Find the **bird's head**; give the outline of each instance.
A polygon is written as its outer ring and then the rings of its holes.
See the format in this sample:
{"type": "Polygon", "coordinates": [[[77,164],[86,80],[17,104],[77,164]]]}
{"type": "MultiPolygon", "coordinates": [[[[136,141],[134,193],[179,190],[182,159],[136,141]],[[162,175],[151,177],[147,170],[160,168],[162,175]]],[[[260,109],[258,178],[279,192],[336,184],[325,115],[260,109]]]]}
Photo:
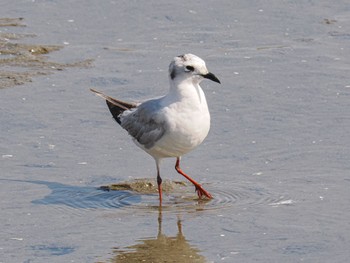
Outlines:
{"type": "Polygon", "coordinates": [[[175,81],[192,80],[193,83],[199,83],[205,78],[209,79],[218,83],[220,83],[219,79],[212,73],[207,70],[205,62],[199,57],[192,54],[186,54],[175,57],[174,60],[170,63],[169,70],[169,75],[171,80],[175,81]]]}

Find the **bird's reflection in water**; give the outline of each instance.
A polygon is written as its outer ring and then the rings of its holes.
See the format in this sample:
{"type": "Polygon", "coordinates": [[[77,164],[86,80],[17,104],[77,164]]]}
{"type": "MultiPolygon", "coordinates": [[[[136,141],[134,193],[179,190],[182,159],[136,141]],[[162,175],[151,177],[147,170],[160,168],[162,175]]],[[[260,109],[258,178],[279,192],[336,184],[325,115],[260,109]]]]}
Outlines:
{"type": "Polygon", "coordinates": [[[149,263],[164,263],[162,262],[173,263],[178,262],[199,263],[206,262],[205,258],[199,254],[200,250],[190,245],[183,234],[181,220],[178,218],[177,224],[178,232],[176,236],[167,236],[162,233],[162,213],[161,208],[159,208],[158,221],[158,235],[153,238],[143,238],[139,240],[139,243],[125,248],[126,249],[115,251],[116,255],[111,261],[121,263],[123,262],[128,263],[144,262],[149,263]]]}

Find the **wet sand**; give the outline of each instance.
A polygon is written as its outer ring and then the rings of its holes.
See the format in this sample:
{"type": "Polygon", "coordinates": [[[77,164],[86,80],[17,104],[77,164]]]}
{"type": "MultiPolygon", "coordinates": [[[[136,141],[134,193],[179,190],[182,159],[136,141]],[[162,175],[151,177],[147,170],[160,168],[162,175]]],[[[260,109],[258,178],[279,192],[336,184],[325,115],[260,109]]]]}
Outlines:
{"type": "Polygon", "coordinates": [[[12,33],[10,27],[25,27],[24,20],[23,18],[0,18],[0,28],[6,28],[5,32],[0,32],[0,66],[2,70],[0,74],[0,89],[24,84],[27,82],[31,82],[33,77],[40,75],[47,75],[52,73],[57,70],[62,70],[68,67],[90,67],[92,60],[79,61],[75,63],[60,63],[49,61],[47,56],[43,56],[55,51],[59,50],[64,47],[60,45],[50,45],[30,44],[20,43],[20,40],[24,38],[35,38],[36,34],[20,34],[12,33]]]}
{"type": "MultiPolygon", "coordinates": [[[[350,232],[348,205],[349,201],[350,97],[349,65],[350,57],[350,12],[347,1],[283,2],[260,1],[180,2],[162,3],[151,1],[141,5],[137,2],[2,1],[0,5],[0,110],[0,201],[2,231],[0,241],[1,262],[138,262],[141,258],[147,262],[174,262],[181,258],[181,262],[345,262],[349,259],[350,232]],[[191,52],[205,59],[210,70],[218,76],[222,83],[219,87],[209,82],[202,82],[213,120],[209,136],[200,147],[183,158],[183,169],[213,194],[214,200],[197,200],[193,187],[177,185],[165,194],[163,208],[159,209],[157,193],[147,188],[134,188],[140,178],[149,186],[154,185],[155,173],[154,161],[132,143],[127,134],[112,119],[104,102],[92,95],[88,88],[96,88],[121,99],[138,101],[164,94],[168,88],[167,67],[173,56],[191,52]],[[109,191],[100,187],[114,185],[120,188],[109,191]]],[[[172,183],[184,180],[174,170],[175,160],[166,160],[162,166],[163,179],[172,183]]]]}

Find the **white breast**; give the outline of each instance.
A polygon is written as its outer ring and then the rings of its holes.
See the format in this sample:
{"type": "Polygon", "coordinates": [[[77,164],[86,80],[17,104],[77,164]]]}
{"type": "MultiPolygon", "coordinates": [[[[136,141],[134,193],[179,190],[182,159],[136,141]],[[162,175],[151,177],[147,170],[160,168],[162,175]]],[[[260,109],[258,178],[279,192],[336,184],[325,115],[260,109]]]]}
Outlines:
{"type": "Polygon", "coordinates": [[[152,155],[159,158],[168,157],[178,157],[184,155],[198,146],[206,137],[210,128],[210,116],[206,100],[203,92],[198,85],[199,90],[196,93],[198,97],[190,99],[185,98],[177,102],[169,104],[168,106],[163,109],[168,121],[167,130],[163,137],[150,149],[147,151],[152,155]]]}

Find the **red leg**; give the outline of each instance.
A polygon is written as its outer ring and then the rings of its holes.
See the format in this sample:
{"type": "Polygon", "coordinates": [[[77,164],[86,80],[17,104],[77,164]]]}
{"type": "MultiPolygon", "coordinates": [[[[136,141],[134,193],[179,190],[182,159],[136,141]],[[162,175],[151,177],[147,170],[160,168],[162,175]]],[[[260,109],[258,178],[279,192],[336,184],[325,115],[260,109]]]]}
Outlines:
{"type": "Polygon", "coordinates": [[[157,172],[157,184],[158,186],[159,200],[160,205],[162,202],[162,179],[160,175],[159,160],[156,160],[157,172]]]}
{"type": "Polygon", "coordinates": [[[211,199],[212,197],[212,195],[208,192],[199,184],[194,180],[182,171],[180,167],[180,158],[177,158],[177,159],[176,163],[175,168],[178,173],[182,175],[194,185],[196,189],[199,198],[201,198],[204,194],[207,198],[211,199]]]}
{"type": "Polygon", "coordinates": [[[157,180],[158,187],[159,197],[159,202],[162,203],[162,187],[161,183],[162,185],[162,180],[158,171],[157,180]]]}

